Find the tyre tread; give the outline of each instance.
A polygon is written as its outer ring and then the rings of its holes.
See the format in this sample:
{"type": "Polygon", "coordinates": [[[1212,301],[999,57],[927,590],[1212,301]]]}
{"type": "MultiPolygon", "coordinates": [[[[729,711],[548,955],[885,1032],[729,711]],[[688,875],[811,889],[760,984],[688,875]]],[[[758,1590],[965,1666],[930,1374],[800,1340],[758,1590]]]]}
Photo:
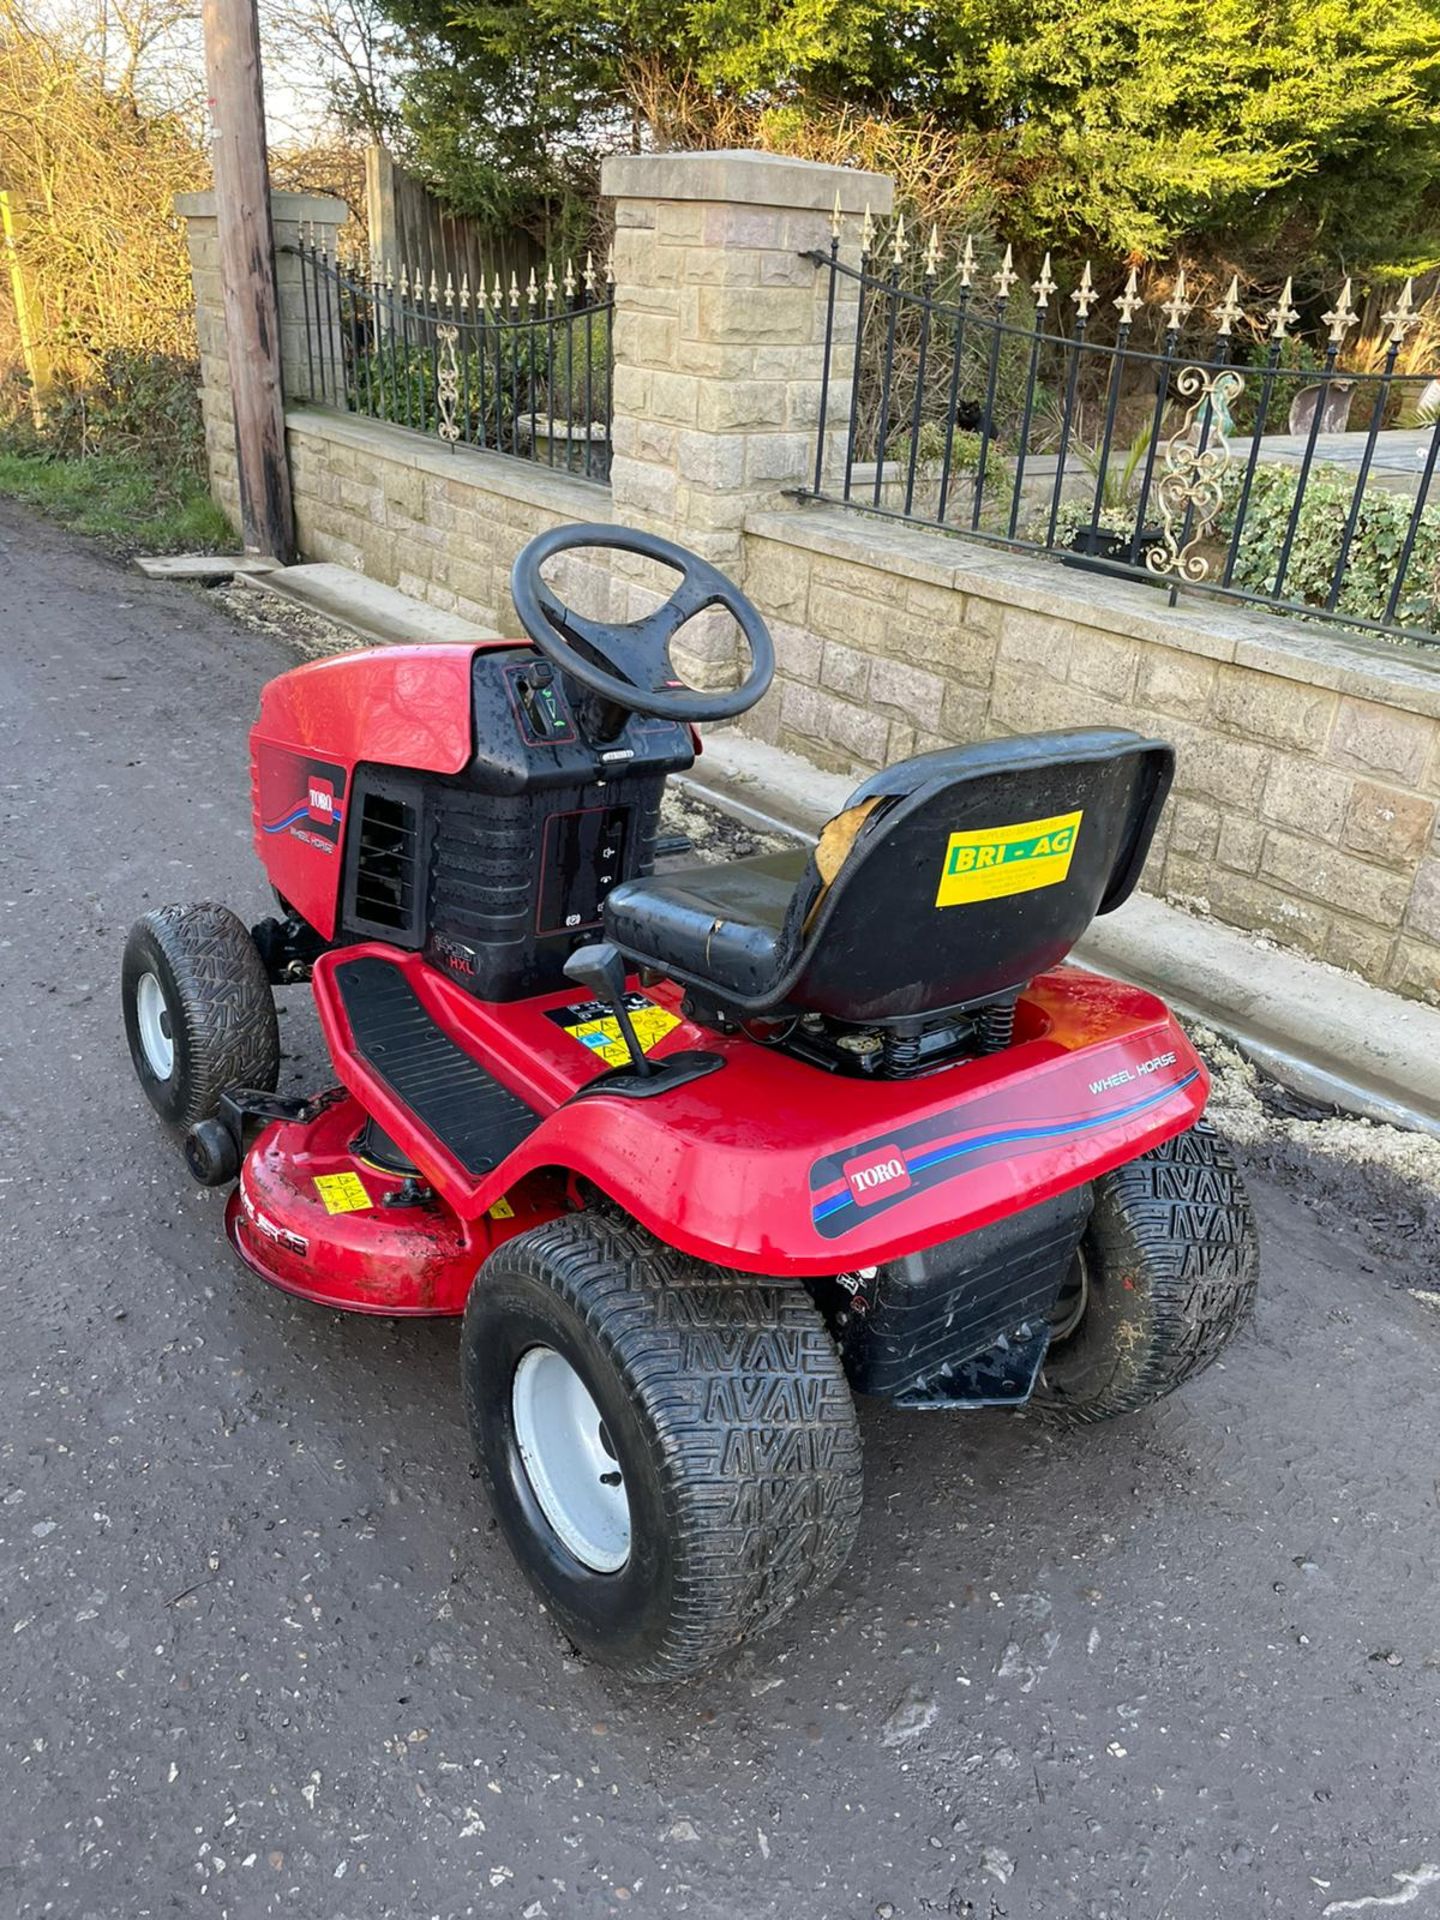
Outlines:
{"type": "Polygon", "coordinates": [[[667,1508],[681,1544],[682,1569],[664,1636],[627,1670],[637,1679],[670,1680],[695,1672],[726,1650],[765,1630],[839,1571],[855,1539],[861,1500],[860,1443],[853,1402],[831,1337],[803,1285],[699,1265],[683,1257],[628,1220],[592,1213],[561,1218],[510,1240],[498,1254],[565,1299],[639,1397],[660,1444],[667,1508]]]}
{"type": "Polygon", "coordinates": [[[279,1073],[279,1033],[273,994],[260,954],[246,926],[228,907],[207,902],[188,905],[169,905],[147,912],[131,931],[126,950],[126,988],[144,964],[143,947],[151,944],[163,958],[180,993],[179,1015],[185,1026],[184,1059],[188,1068],[183,1098],[169,1118],[183,1128],[213,1114],[220,1095],[228,1088],[242,1085],[274,1091],[279,1073]]]}
{"type": "Polygon", "coordinates": [[[1254,1310],[1260,1257],[1252,1210],[1240,1174],[1220,1137],[1204,1121],[1097,1181],[1093,1226],[1109,1258],[1136,1288],[1144,1309],[1126,1363],[1093,1397],[1066,1399],[1062,1393],[1039,1390],[1031,1404],[1043,1415],[1067,1424],[1095,1422],[1151,1405],[1210,1366],[1254,1310]]]}

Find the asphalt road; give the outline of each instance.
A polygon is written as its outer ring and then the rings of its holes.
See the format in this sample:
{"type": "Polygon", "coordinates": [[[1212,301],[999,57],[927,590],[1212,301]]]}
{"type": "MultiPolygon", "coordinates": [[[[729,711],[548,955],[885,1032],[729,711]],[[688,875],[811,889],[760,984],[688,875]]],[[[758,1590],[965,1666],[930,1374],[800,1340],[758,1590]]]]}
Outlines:
{"type": "MultiPolygon", "coordinates": [[[[860,1545],[840,1584],[774,1635],[697,1684],[658,1692],[620,1686],[562,1644],[508,1559],[468,1470],[451,1324],[346,1319],[272,1293],[232,1261],[217,1196],[197,1191],[133,1085],[120,1027],[116,973],[125,927],[149,904],[209,896],[256,915],[268,906],[247,834],[246,734],[260,684],[294,655],[186,589],[160,587],[0,504],[0,1882],[3,1920],[292,1915],[312,1920],[633,1915],[749,1920],[940,1914],[1102,1920],[1298,1919],[1385,1894],[1440,1916],[1440,1605],[1436,1576],[1440,1315],[1400,1284],[1416,1274],[1370,1190],[1311,1181],[1301,1156],[1254,1172],[1267,1266],[1258,1321],[1219,1368],[1149,1415],[1069,1437],[1013,1415],[918,1416],[863,1409],[869,1490],[860,1545]]],[[[321,1072],[304,989],[288,995],[286,1084],[302,1088],[321,1072]]]]}

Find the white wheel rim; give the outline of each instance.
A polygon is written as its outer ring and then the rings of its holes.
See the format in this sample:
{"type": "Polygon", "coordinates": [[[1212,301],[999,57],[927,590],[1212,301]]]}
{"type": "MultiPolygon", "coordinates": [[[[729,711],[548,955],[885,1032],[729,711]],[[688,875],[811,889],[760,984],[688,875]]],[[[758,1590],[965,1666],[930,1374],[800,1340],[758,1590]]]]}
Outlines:
{"type": "Polygon", "coordinates": [[[170,1012],[160,983],[155,974],[147,972],[139,980],[136,992],[136,1018],[142,1049],[148,1066],[157,1080],[163,1082],[170,1078],[174,1068],[175,1051],[170,1012]]]}
{"type": "Polygon", "coordinates": [[[532,1488],[546,1520],[571,1554],[590,1570],[607,1574],[619,1571],[630,1557],[631,1523],[628,1496],[597,1405],[575,1368],[555,1349],[537,1345],[523,1354],[512,1380],[512,1409],[520,1454],[532,1488]]]}

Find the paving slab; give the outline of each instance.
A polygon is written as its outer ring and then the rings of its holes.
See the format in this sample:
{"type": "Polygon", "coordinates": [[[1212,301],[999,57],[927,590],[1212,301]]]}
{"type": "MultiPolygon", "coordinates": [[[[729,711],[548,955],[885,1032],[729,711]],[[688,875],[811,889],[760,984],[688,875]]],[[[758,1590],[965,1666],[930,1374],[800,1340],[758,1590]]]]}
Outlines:
{"type": "Polygon", "coordinates": [[[331,563],[308,563],[243,577],[245,585],[291,600],[363,636],[381,643],[466,642],[498,638],[498,632],[423,602],[343,566],[331,563]]]}
{"type": "Polygon", "coordinates": [[[258,576],[280,569],[281,563],[271,557],[251,554],[231,555],[182,554],[174,555],[138,556],[133,564],[149,578],[218,584],[240,575],[258,576]]]}

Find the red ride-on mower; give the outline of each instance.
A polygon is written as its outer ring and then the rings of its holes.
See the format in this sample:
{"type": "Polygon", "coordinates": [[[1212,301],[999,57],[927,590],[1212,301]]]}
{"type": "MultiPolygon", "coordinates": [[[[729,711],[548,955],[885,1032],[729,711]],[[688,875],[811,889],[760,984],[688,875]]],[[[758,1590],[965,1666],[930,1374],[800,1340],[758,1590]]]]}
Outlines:
{"type": "Polygon", "coordinates": [[[620,528],[568,527],[533,540],[516,561],[512,594],[528,640],[387,648],[298,667],[266,686],[252,739],[255,839],[283,915],[250,929],[219,905],[162,908],[137,922],[123,957],[124,1019],[137,1074],[201,1182],[231,1184],[226,1228],[245,1265],[310,1302],[377,1315],[462,1315],[462,1382],[475,1448],[501,1526],[527,1574],[577,1646],[641,1679],[682,1676],[771,1624],[842,1566],[860,1518],[861,1458],[852,1391],[923,1410],[1023,1404],[1081,1423],[1147,1406],[1213,1360],[1250,1309],[1258,1261],[1249,1206],[1227,1151],[1203,1121],[1207,1074],[1174,1019],[1153,995],[1061,964],[1094,917],[1124,902],[1139,875],[1173,772],[1170,746],[1119,730],[1082,730],[947,749],[896,766],[860,785],[815,848],[654,872],[664,778],[693,764],[696,721],[732,718],[760,700],[774,671],[771,640],[755,607],[713,568],[669,543],[620,528]],[[645,555],[682,576],[664,606],[625,626],[568,611],[541,573],[554,555],[588,547],[645,555]],[[305,1099],[278,1096],[274,986],[309,977],[339,1084],[305,1099]],[[677,681],[669,649],[683,623],[711,606],[729,610],[748,644],[751,665],[736,691],[700,692],[677,681]]]}

